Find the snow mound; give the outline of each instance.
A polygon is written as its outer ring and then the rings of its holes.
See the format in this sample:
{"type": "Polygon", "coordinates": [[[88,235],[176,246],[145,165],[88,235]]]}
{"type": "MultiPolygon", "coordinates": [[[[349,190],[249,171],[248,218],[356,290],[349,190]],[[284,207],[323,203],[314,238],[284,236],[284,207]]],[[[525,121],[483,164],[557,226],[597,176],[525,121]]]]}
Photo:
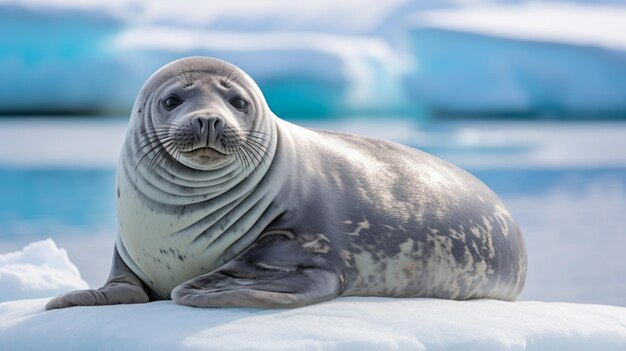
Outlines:
{"type": "Polygon", "coordinates": [[[45,299],[14,301],[0,304],[0,349],[7,350],[29,349],[64,350],[250,350],[483,350],[624,350],[626,346],[626,308],[598,305],[531,302],[507,302],[483,300],[465,302],[427,299],[355,298],[341,298],[330,302],[289,310],[223,309],[197,309],[177,305],[169,300],[145,304],[74,308],[44,312],[45,299]]]}
{"type": "Polygon", "coordinates": [[[47,297],[63,293],[71,290],[88,288],[88,284],[81,279],[78,269],[69,259],[66,250],[58,248],[52,239],[47,239],[29,244],[20,251],[0,254],[0,301],[4,301],[27,298],[47,297]]]}

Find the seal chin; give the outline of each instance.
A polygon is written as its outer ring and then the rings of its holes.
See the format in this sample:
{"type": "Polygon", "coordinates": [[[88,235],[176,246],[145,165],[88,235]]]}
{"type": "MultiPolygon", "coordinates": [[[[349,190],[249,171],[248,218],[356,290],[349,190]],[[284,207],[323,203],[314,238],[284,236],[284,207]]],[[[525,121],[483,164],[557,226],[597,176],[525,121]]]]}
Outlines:
{"type": "Polygon", "coordinates": [[[183,155],[188,159],[198,164],[203,165],[210,165],[217,162],[222,161],[229,156],[213,148],[209,147],[201,147],[190,151],[184,152],[183,155]]]}

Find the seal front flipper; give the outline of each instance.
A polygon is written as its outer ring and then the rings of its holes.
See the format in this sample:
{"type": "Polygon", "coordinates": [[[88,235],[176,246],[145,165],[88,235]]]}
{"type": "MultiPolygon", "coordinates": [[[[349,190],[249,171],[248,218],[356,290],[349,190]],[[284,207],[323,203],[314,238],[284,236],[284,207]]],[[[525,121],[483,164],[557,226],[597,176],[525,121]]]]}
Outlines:
{"type": "Polygon", "coordinates": [[[329,300],[338,296],[341,291],[340,277],[322,256],[312,254],[304,249],[301,244],[294,240],[290,240],[278,235],[273,235],[260,240],[239,257],[214,271],[190,280],[176,287],[172,292],[172,299],[179,304],[198,307],[235,307],[280,308],[297,307],[329,300]]]}
{"type": "Polygon", "coordinates": [[[149,298],[147,288],[143,283],[129,268],[120,257],[116,247],[114,250],[113,262],[111,272],[104,286],[98,289],[77,290],[55,297],[46,304],[45,309],[49,310],[77,306],[86,306],[105,305],[120,304],[143,303],[149,302],[149,298]]]}

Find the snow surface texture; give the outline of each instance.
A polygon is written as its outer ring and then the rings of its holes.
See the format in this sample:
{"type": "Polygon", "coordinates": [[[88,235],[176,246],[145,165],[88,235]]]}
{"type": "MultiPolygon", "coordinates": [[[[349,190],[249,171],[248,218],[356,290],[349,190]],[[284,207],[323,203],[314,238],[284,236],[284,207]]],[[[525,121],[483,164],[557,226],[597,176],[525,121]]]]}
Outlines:
{"type": "MultiPolygon", "coordinates": [[[[66,250],[58,248],[52,239],[30,243],[20,251],[0,254],[0,301],[6,301],[27,298],[49,297],[72,290],[88,288],[88,284],[81,279],[78,269],[69,259],[66,250]]],[[[0,348],[4,350],[9,348],[0,348]]]]}
{"type": "Polygon", "coordinates": [[[445,112],[523,112],[536,111],[547,114],[623,113],[626,109],[626,41],[621,33],[626,32],[626,6],[561,3],[525,3],[496,5],[456,6],[467,1],[424,2],[355,0],[338,2],[330,0],[294,4],[285,0],[260,2],[238,1],[190,2],[136,1],[0,0],[0,21],[11,35],[0,35],[0,72],[6,84],[0,85],[0,110],[15,111],[32,108],[65,110],[128,109],[145,79],[159,67],[176,58],[193,55],[217,56],[239,65],[260,84],[272,108],[285,117],[326,114],[365,113],[412,113],[426,109],[445,112]]]}
{"type": "Polygon", "coordinates": [[[223,309],[198,309],[177,305],[169,300],[145,304],[73,308],[43,312],[46,299],[13,301],[0,304],[0,350],[135,350],[329,350],[474,350],[478,351],[503,350],[590,350],[599,351],[626,349],[626,308],[597,305],[531,302],[507,302],[480,300],[463,302],[430,299],[340,298],[330,302],[289,310],[223,309]]]}

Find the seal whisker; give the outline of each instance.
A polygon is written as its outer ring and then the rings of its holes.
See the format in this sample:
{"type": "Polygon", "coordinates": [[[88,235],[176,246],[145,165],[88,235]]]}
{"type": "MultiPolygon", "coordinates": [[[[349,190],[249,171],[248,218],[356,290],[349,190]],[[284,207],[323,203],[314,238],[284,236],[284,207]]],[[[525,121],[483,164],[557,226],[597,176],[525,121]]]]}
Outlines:
{"type": "Polygon", "coordinates": [[[258,146],[262,148],[266,148],[271,144],[271,140],[260,139],[254,138],[247,138],[242,140],[242,142],[246,143],[250,143],[258,146]]]}
{"type": "Polygon", "coordinates": [[[152,169],[157,162],[161,162],[162,157],[168,155],[168,148],[172,146],[172,142],[166,142],[168,143],[163,143],[160,148],[154,150],[156,150],[156,151],[154,155],[148,164],[147,168],[146,166],[146,171],[149,175],[153,175],[152,169]]]}
{"type": "Polygon", "coordinates": [[[170,133],[169,129],[167,130],[152,130],[143,134],[138,136],[137,139],[139,141],[156,136],[158,136],[169,135],[170,133]]]}
{"type": "Polygon", "coordinates": [[[245,160],[248,164],[248,166],[252,164],[253,163],[252,156],[245,147],[245,140],[238,136],[234,135],[231,135],[226,137],[227,140],[232,141],[230,145],[233,149],[239,151],[240,156],[241,155],[246,157],[244,157],[245,160]]]}
{"type": "Polygon", "coordinates": [[[252,133],[256,134],[269,135],[268,133],[261,131],[253,129],[243,129],[230,126],[226,126],[224,129],[225,132],[240,134],[252,133]]]}
{"type": "Polygon", "coordinates": [[[227,140],[234,140],[236,141],[238,145],[242,143],[248,142],[254,143],[264,148],[271,143],[271,140],[251,135],[248,135],[247,138],[240,135],[226,135],[224,138],[227,140]]]}
{"type": "Polygon", "coordinates": [[[255,137],[261,139],[269,140],[272,137],[269,134],[265,133],[256,133],[253,131],[245,132],[247,131],[229,131],[228,133],[235,135],[236,135],[241,138],[251,137],[255,137]],[[267,137],[269,139],[261,138],[263,137],[267,137]]]}
{"type": "Polygon", "coordinates": [[[150,146],[154,146],[154,148],[153,149],[149,149],[146,153],[147,154],[159,147],[159,144],[172,141],[173,138],[162,139],[164,140],[159,139],[158,143],[157,140],[153,140],[149,142],[142,146],[136,151],[134,156],[137,157],[140,153],[144,152],[146,148],[150,146]]]}
{"type": "Polygon", "coordinates": [[[255,145],[246,144],[245,147],[256,152],[260,155],[260,160],[258,164],[256,165],[261,164],[265,166],[266,166],[266,159],[268,158],[269,154],[269,150],[266,148],[261,148],[263,149],[253,146],[255,145]]]}
{"type": "Polygon", "coordinates": [[[241,135],[261,135],[270,137],[271,135],[267,133],[261,131],[249,130],[235,130],[231,132],[241,135]]]}
{"type": "Polygon", "coordinates": [[[254,129],[246,129],[238,128],[230,126],[226,126],[225,129],[225,130],[227,129],[232,131],[241,132],[254,132],[256,133],[270,135],[269,133],[260,130],[254,129]]]}
{"type": "Polygon", "coordinates": [[[155,161],[153,167],[156,165],[161,165],[166,171],[173,165],[180,164],[176,160],[174,155],[175,155],[178,149],[175,144],[167,144],[169,145],[164,145],[163,150],[155,161]]]}
{"type": "MultiPolygon", "coordinates": [[[[145,158],[146,157],[153,152],[158,149],[160,144],[157,144],[155,147],[150,149],[146,152],[143,155],[139,160],[135,166],[135,171],[137,170],[139,166],[145,158]]],[[[151,143],[147,145],[152,147],[152,143],[151,143]]],[[[135,156],[137,156],[136,154],[135,156]]]]}
{"type": "Polygon", "coordinates": [[[148,130],[137,137],[140,139],[149,136],[161,134],[169,134],[171,130],[171,128],[166,128],[162,129],[154,129],[148,130]]]}
{"type": "Polygon", "coordinates": [[[175,159],[175,155],[178,149],[174,144],[171,144],[164,148],[166,152],[163,152],[158,161],[158,162],[155,163],[160,166],[166,171],[168,171],[172,166],[172,165],[176,164],[175,159]]]}
{"type": "Polygon", "coordinates": [[[254,153],[259,158],[257,164],[262,162],[267,154],[268,154],[268,150],[266,146],[248,142],[242,143],[242,147],[248,149],[249,151],[254,153]]]}
{"type": "Polygon", "coordinates": [[[247,153],[243,150],[240,148],[238,148],[237,151],[239,155],[240,155],[245,167],[244,166],[244,170],[246,173],[248,172],[251,165],[251,159],[247,153]]]}
{"type": "Polygon", "coordinates": [[[137,144],[142,145],[148,144],[152,143],[157,142],[166,138],[170,138],[174,137],[168,134],[164,133],[162,134],[157,134],[145,137],[137,140],[137,144]]]}
{"type": "Polygon", "coordinates": [[[253,156],[255,160],[257,165],[260,163],[263,157],[262,153],[259,152],[256,148],[251,145],[247,143],[243,143],[240,147],[248,151],[253,156]]]}
{"type": "Polygon", "coordinates": [[[181,163],[177,162],[178,158],[179,148],[175,147],[173,147],[173,151],[170,151],[168,155],[165,158],[165,166],[164,164],[165,171],[169,172],[171,171],[173,167],[177,167],[177,165],[181,163]]]}
{"type": "Polygon", "coordinates": [[[245,168],[246,173],[252,172],[254,168],[254,163],[252,158],[248,151],[244,148],[239,147],[239,150],[241,154],[245,157],[246,161],[246,170],[245,168]]]}
{"type": "Polygon", "coordinates": [[[254,165],[256,160],[250,152],[250,151],[244,148],[240,148],[239,151],[245,156],[248,161],[248,167],[246,167],[246,172],[247,172],[252,169],[254,169],[254,165]]]}
{"type": "Polygon", "coordinates": [[[261,148],[267,148],[271,141],[266,141],[266,143],[262,141],[256,140],[258,139],[250,138],[252,139],[247,139],[242,142],[245,143],[253,144],[261,148]]]}
{"type": "Polygon", "coordinates": [[[175,127],[179,127],[184,126],[184,124],[179,122],[173,121],[169,121],[171,122],[164,122],[153,125],[151,127],[145,128],[145,131],[151,131],[149,130],[168,128],[175,127]]]}
{"type": "MultiPolygon", "coordinates": [[[[266,150],[259,154],[261,155],[257,162],[254,166],[251,174],[254,174],[259,171],[259,165],[267,166],[266,159],[268,158],[264,156],[270,155],[268,150],[266,150]]],[[[253,152],[252,150],[256,150],[254,152],[258,152],[260,151],[250,145],[247,144],[242,147],[242,150],[245,150],[246,153],[252,154],[253,152]]]]}

